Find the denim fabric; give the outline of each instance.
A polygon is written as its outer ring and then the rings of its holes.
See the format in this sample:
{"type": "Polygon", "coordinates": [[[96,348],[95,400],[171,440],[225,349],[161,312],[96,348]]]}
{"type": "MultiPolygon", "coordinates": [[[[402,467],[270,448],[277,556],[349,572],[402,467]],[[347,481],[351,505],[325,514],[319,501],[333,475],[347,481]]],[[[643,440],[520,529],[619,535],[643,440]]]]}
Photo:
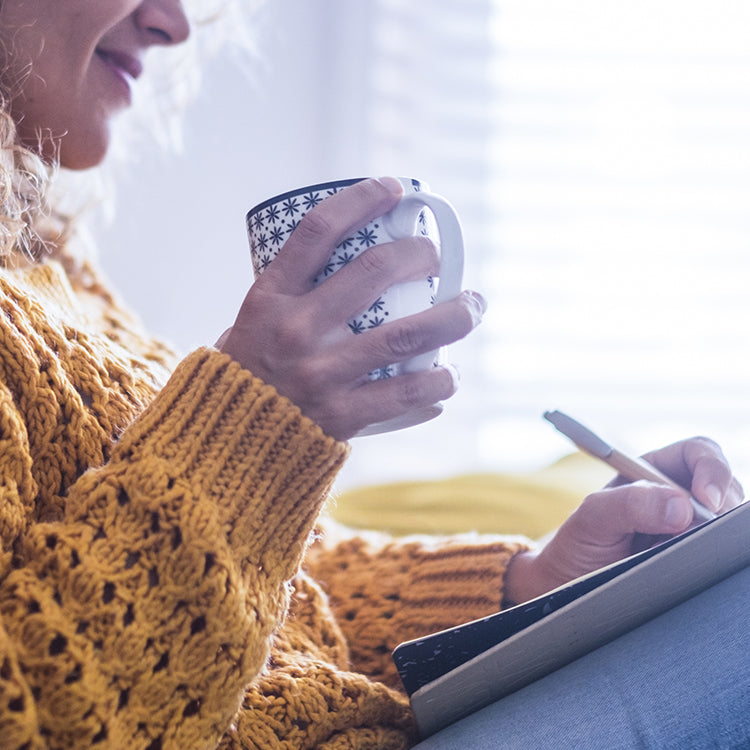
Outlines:
{"type": "Polygon", "coordinates": [[[750,748],[750,568],[746,569],[631,632],[525,688],[439,732],[418,745],[418,750],[467,750],[476,748],[521,749],[554,748],[584,750],[611,750],[638,748],[661,750],[726,750],[750,748]]]}

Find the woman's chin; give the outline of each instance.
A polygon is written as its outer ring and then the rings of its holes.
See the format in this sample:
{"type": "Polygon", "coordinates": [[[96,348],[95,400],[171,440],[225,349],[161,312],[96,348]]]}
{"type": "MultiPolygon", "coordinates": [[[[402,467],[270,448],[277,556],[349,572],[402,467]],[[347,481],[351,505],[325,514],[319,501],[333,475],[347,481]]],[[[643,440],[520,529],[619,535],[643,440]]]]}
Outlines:
{"type": "Polygon", "coordinates": [[[59,151],[59,165],[64,168],[77,171],[89,169],[97,166],[102,163],[107,154],[110,142],[109,131],[100,132],[89,137],[76,138],[66,137],[61,140],[59,151]]]}

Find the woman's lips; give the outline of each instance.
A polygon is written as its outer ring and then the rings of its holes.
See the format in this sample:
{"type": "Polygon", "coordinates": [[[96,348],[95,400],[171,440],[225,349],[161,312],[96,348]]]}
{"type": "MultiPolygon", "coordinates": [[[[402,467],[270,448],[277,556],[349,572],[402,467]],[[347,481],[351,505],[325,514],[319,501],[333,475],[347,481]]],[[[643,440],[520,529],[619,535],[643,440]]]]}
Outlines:
{"type": "Polygon", "coordinates": [[[97,51],[98,56],[110,65],[120,70],[134,80],[138,79],[142,72],[143,66],[141,62],[135,57],[127,53],[114,50],[107,50],[99,48],[97,51]]]}
{"type": "Polygon", "coordinates": [[[132,86],[142,73],[144,67],[138,58],[128,53],[120,51],[98,48],[95,53],[116,80],[127,105],[132,103],[132,86]]]}

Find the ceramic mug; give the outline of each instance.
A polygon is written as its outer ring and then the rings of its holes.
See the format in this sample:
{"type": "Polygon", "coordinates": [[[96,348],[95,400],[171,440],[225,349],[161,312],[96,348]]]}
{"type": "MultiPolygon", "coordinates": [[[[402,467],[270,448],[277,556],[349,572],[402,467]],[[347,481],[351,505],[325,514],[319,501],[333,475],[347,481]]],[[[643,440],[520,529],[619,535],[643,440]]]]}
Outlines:
{"type": "MultiPolygon", "coordinates": [[[[319,285],[339,269],[374,245],[410,236],[423,235],[431,238],[440,251],[440,269],[437,283],[434,277],[394,285],[373,302],[368,301],[365,309],[346,323],[352,334],[358,334],[393,320],[425,310],[431,305],[451,299],[461,292],[463,277],[464,246],[460,222],[455,210],[447,200],[430,192],[424,183],[412,178],[400,178],[405,192],[398,204],[390,211],[353,232],[336,246],[329,260],[313,283],[319,285]]],[[[246,212],[246,223],[254,272],[256,279],[276,256],[303,216],[322,201],[364,178],[352,178],[305,186],[265,200],[246,212]]],[[[433,367],[439,362],[440,353],[437,349],[402,362],[390,364],[369,373],[370,380],[378,380],[433,367]]],[[[416,410],[397,419],[378,423],[363,430],[360,434],[374,434],[418,424],[436,416],[442,411],[442,404],[436,404],[425,409],[416,410]]]]}

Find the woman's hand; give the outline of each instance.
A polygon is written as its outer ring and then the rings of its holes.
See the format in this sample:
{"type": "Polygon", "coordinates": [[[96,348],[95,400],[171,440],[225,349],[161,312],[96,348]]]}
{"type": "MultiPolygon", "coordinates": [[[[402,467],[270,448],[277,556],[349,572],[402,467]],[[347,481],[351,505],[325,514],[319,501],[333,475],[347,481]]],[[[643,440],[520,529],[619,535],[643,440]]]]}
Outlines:
{"type": "Polygon", "coordinates": [[[281,251],[249,290],[233,327],[223,335],[216,346],[283,394],[334,438],[346,440],[367,426],[449,398],[456,391],[457,379],[452,369],[443,367],[372,382],[367,379],[368,372],[454,342],[466,336],[480,321],[486,305],[480,295],[466,291],[453,300],[435,306],[419,314],[396,320],[352,337],[346,323],[394,284],[438,274],[439,263],[434,245],[422,236],[374,246],[315,288],[312,283],[331,256],[335,246],[357,228],[395,207],[403,190],[396,179],[364,180],[330,197],[305,215],[281,251]]]}
{"type": "MultiPolygon", "coordinates": [[[[622,559],[663,539],[681,533],[692,525],[693,515],[689,492],[676,492],[673,488],[644,481],[628,483],[618,477],[604,489],[588,496],[541,549],[517,554],[510,562],[506,576],[505,600],[517,604],[531,599],[580,576],[622,559]]],[[[688,488],[694,497],[711,511],[720,513],[743,502],[743,491],[739,482],[735,479],[719,446],[707,438],[694,438],[679,442],[643,457],[681,486],[688,488]]]]}

